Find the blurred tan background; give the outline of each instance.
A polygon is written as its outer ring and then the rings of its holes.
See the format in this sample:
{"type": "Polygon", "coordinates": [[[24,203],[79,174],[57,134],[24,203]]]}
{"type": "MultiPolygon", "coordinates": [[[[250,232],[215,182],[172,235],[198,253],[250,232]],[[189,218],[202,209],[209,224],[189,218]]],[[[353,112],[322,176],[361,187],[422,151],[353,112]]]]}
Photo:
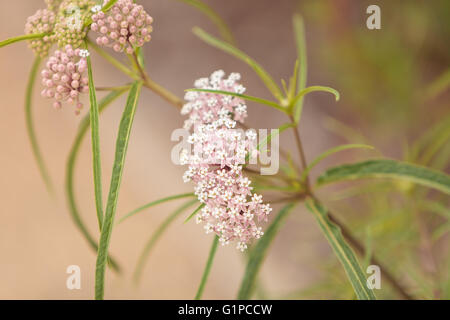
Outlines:
{"type": "MultiPolygon", "coordinates": [[[[26,133],[23,107],[26,82],[33,57],[23,42],[0,49],[0,85],[2,114],[0,118],[0,299],[89,299],[93,298],[95,256],[70,219],[64,195],[64,173],[67,156],[81,118],[74,116],[71,106],[56,112],[47,101],[39,96],[40,84],[36,86],[33,109],[38,136],[57,191],[55,199],[49,196],[39,175],[26,133]],[[80,265],[82,275],[82,289],[69,291],[66,287],[66,268],[70,265],[80,265]]],[[[320,125],[325,114],[335,114],[369,132],[366,116],[359,120],[352,116],[353,108],[341,110],[353,100],[345,100],[347,91],[334,79],[347,76],[329,68],[327,62],[339,67],[343,61],[324,62],[325,55],[334,56],[333,47],[324,43],[334,36],[352,43],[352,32],[363,33],[367,41],[376,41],[398,22],[394,8],[382,16],[383,30],[373,32],[365,29],[365,1],[320,1],[323,9],[309,1],[232,0],[224,1],[212,0],[206,2],[218,11],[230,26],[241,48],[268,69],[275,79],[288,78],[291,74],[296,55],[291,22],[292,13],[297,10],[303,14],[306,22],[309,64],[309,83],[331,86],[339,90],[344,99],[337,104],[327,95],[308,98],[301,129],[309,158],[340,141],[320,125]],[[317,9],[329,18],[325,24],[317,19],[317,9]]],[[[143,280],[137,289],[132,285],[131,274],[145,242],[158,225],[180,202],[161,205],[142,213],[115,229],[112,237],[111,252],[124,268],[124,275],[119,277],[107,271],[106,299],[165,299],[194,298],[212,239],[195,223],[183,224],[183,218],[177,220],[157,245],[145,268],[143,280]]],[[[184,89],[191,87],[194,80],[218,69],[241,72],[248,94],[270,98],[260,81],[246,65],[203,43],[191,33],[191,27],[198,25],[217,36],[217,29],[204,15],[176,0],[140,0],[154,19],[153,41],[145,47],[147,69],[151,77],[181,97],[184,89]]],[[[170,162],[171,132],[182,125],[183,119],[176,109],[152,93],[144,90],[138,109],[132,133],[117,211],[118,217],[152,200],[183,192],[190,192],[193,186],[182,182],[183,169],[170,162]]],[[[329,250],[312,218],[299,206],[277,238],[262,271],[262,283],[275,296],[307,286],[321,274],[317,266],[329,250]]],[[[244,269],[243,256],[231,245],[219,249],[205,293],[205,298],[225,299],[235,297],[244,269]]],[[[90,141],[88,137],[83,144],[76,170],[76,194],[82,214],[93,233],[97,235],[91,171],[90,141]]],[[[26,18],[45,5],[39,0],[0,1],[0,40],[22,34],[26,18]]],[[[121,98],[100,117],[104,193],[108,190],[117,127],[125,97],[121,98]]],[[[248,125],[257,128],[275,128],[286,121],[282,116],[264,107],[249,104],[248,125]]],[[[94,77],[98,86],[120,85],[128,80],[94,55],[94,77]]],[[[421,125],[425,127],[444,112],[445,107],[441,105],[432,112],[425,113],[421,125]]],[[[354,77],[371,77],[372,73],[357,69],[346,69],[354,77]]],[[[375,140],[388,141],[386,130],[379,130],[373,134],[375,140]]],[[[426,77],[432,78],[440,69],[431,63],[426,77]]],[[[394,156],[402,153],[388,142],[386,152],[394,156]]],[[[290,133],[282,141],[288,149],[292,144],[290,133]]],[[[400,140],[404,134],[401,126],[396,126],[400,140]]],[[[442,65],[449,62],[444,49],[442,65]]],[[[437,43],[445,43],[446,39],[437,39],[437,43]]],[[[380,128],[393,128],[380,123],[380,128]]],[[[337,156],[338,161],[343,161],[345,156],[337,156]]],[[[373,83],[380,79],[373,76],[373,83]]]]}

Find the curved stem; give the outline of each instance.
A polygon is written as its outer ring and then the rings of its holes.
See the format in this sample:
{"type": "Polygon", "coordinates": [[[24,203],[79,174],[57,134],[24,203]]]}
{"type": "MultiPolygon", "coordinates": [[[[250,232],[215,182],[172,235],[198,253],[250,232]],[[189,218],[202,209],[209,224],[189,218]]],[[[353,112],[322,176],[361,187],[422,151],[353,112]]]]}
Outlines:
{"type": "Polygon", "coordinates": [[[144,86],[159,95],[164,99],[179,109],[183,106],[183,101],[171,92],[151,79],[145,71],[139,62],[139,60],[135,52],[133,52],[132,57],[137,67],[142,79],[144,86]]]}

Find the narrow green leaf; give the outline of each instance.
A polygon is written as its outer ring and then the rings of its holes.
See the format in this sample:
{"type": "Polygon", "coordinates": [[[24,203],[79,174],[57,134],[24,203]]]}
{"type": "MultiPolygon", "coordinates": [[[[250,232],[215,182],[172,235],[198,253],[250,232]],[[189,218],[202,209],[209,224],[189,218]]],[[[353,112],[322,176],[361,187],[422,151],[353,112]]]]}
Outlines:
{"type": "Polygon", "coordinates": [[[274,96],[276,98],[281,101],[283,98],[283,94],[281,90],[269,74],[259,64],[247,55],[238,49],[233,46],[218,39],[210,35],[204,31],[200,28],[194,26],[193,33],[207,43],[241,60],[250,66],[254,70],[264,83],[269,90],[274,96]]]}
{"type": "Polygon", "coordinates": [[[195,197],[194,193],[183,193],[185,194],[180,194],[156,200],[142,206],[132,211],[121,218],[117,223],[118,224],[119,224],[138,213],[153,206],[155,206],[162,203],[174,200],[189,197],[195,197]]]}
{"type": "MultiPolygon", "coordinates": [[[[297,51],[297,59],[299,62],[299,68],[297,84],[297,91],[300,92],[306,88],[307,74],[307,56],[306,43],[305,30],[304,26],[303,19],[299,14],[295,14],[293,18],[293,22],[297,51]]],[[[299,123],[303,107],[303,96],[297,100],[294,111],[294,118],[296,123],[299,123]]]]}
{"type": "Polygon", "coordinates": [[[266,255],[269,247],[283,223],[295,205],[294,203],[290,203],[283,207],[267,229],[262,237],[254,246],[250,252],[248,262],[241,285],[239,290],[238,297],[239,300],[245,300],[250,299],[258,274],[266,255]]]}
{"type": "Polygon", "coordinates": [[[175,219],[187,209],[198,201],[195,198],[194,200],[189,201],[181,206],[165,219],[161,225],[155,231],[147,242],[138,260],[135,270],[133,274],[133,281],[137,284],[142,275],[142,271],[149,256],[153,248],[157,242],[161,237],[165,231],[175,219]]]}
{"type": "Polygon", "coordinates": [[[414,165],[409,163],[386,159],[372,160],[339,166],[329,169],[317,179],[318,186],[345,180],[351,180],[367,178],[388,178],[404,180],[412,182],[439,190],[445,193],[450,193],[450,176],[442,172],[436,171],[425,167],[414,165]]]}
{"type": "Polygon", "coordinates": [[[374,149],[374,147],[368,145],[360,144],[345,144],[347,145],[343,145],[332,148],[324,152],[314,159],[303,172],[301,177],[301,181],[304,181],[312,169],[323,160],[335,153],[349,149],[374,149]]]}
{"type": "Polygon", "coordinates": [[[87,56],[88,74],[89,88],[90,110],[90,120],[91,134],[93,169],[94,185],[95,201],[99,230],[102,228],[103,216],[102,191],[101,168],[100,146],[99,123],[99,110],[97,102],[94,82],[92,72],[91,58],[87,56]]]}
{"type": "Polygon", "coordinates": [[[195,297],[195,300],[201,300],[205,286],[209,276],[217,249],[219,241],[219,237],[216,235],[214,238],[210,251],[208,258],[202,277],[200,284],[195,297]]]}
{"type": "Polygon", "coordinates": [[[27,131],[30,141],[32,148],[33,154],[38,165],[41,176],[44,182],[49,193],[53,195],[53,187],[47,168],[43,159],[41,151],[38,143],[37,138],[34,127],[32,111],[32,99],[34,87],[35,82],[38,70],[41,62],[41,58],[36,57],[31,70],[27,86],[25,100],[25,107],[26,125],[27,131]]]}
{"type": "Polygon", "coordinates": [[[293,106],[295,106],[299,100],[307,94],[313,92],[321,91],[323,92],[327,92],[335,95],[335,98],[337,102],[340,98],[340,96],[338,91],[332,88],[324,86],[310,86],[298,92],[292,103],[293,106]]]}
{"type": "Polygon", "coordinates": [[[220,16],[220,15],[209,6],[201,1],[197,0],[177,0],[192,6],[196,8],[203,13],[215,24],[219,31],[223,39],[229,43],[235,45],[235,40],[229,27],[220,16]]]}
{"type": "Polygon", "coordinates": [[[185,219],[184,223],[186,223],[192,219],[205,205],[203,202],[202,204],[195,209],[194,212],[185,219]]]}
{"type": "Polygon", "coordinates": [[[287,112],[286,108],[281,107],[278,103],[267,100],[261,98],[235,93],[233,92],[220,90],[202,89],[192,88],[194,89],[188,89],[184,91],[190,91],[205,92],[210,93],[227,95],[232,96],[251,101],[269,106],[281,111],[285,113],[287,113],[287,112]]]}
{"type": "Polygon", "coordinates": [[[0,48],[20,41],[37,39],[42,38],[47,35],[50,35],[46,33],[41,33],[39,34],[31,34],[23,35],[11,38],[5,40],[0,42],[0,48]]]}
{"type": "Polygon", "coordinates": [[[100,237],[99,247],[96,265],[95,288],[95,298],[100,301],[104,296],[105,269],[107,260],[107,256],[114,220],[122,175],[125,162],[126,153],[130,136],[133,121],[140,93],[142,86],[142,82],[135,82],[130,90],[125,108],[119,127],[116,145],[115,158],[111,178],[109,194],[100,237]]]}
{"type": "Polygon", "coordinates": [[[359,300],[375,300],[376,298],[372,290],[367,287],[365,275],[361,268],[359,263],[353,251],[343,238],[340,228],[336,225],[328,218],[328,214],[326,208],[316,201],[310,198],[306,202],[306,206],[315,216],[324,234],[337,257],[343,266],[346,273],[352,285],[356,295],[359,300]]]}
{"type": "MultiPolygon", "coordinates": [[[[80,123],[77,135],[72,146],[68,159],[66,167],[66,185],[65,189],[70,212],[72,218],[75,224],[94,251],[97,252],[98,248],[97,242],[92,235],[91,235],[82,219],[77,206],[74,191],[74,174],[75,164],[81,144],[90,126],[90,116],[86,115],[80,123]]],[[[116,99],[127,90],[122,91],[116,91],[109,94],[99,102],[99,112],[101,112],[107,107],[116,99]]],[[[120,269],[117,263],[111,258],[109,262],[113,270],[119,271],[120,269]]]]}

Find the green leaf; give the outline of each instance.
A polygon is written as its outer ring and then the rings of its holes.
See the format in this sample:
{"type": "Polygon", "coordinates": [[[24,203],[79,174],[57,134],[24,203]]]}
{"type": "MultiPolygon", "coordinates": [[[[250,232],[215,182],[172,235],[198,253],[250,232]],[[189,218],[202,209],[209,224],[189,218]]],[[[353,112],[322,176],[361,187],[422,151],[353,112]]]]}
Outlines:
{"type": "Polygon", "coordinates": [[[105,271],[107,256],[114,220],[120,186],[130,134],[138,101],[142,86],[142,83],[136,81],[130,90],[125,108],[120,124],[117,138],[114,163],[111,178],[110,187],[107,204],[100,237],[99,247],[96,265],[95,288],[95,298],[98,300],[104,298],[104,291],[105,271]]]}
{"type": "Polygon", "coordinates": [[[445,193],[450,193],[450,176],[442,172],[437,171],[420,166],[414,165],[409,163],[385,159],[380,159],[339,166],[329,169],[317,179],[318,186],[345,180],[353,180],[365,178],[388,178],[404,180],[412,182],[439,190],[445,193]]]}
{"type": "Polygon", "coordinates": [[[196,8],[203,13],[215,24],[219,31],[223,39],[229,43],[235,45],[235,40],[229,27],[220,16],[220,15],[209,6],[201,1],[197,0],[178,0],[192,6],[196,8]]]}
{"type": "Polygon", "coordinates": [[[156,200],[142,206],[132,211],[124,216],[119,220],[117,224],[119,224],[138,213],[144,210],[153,206],[155,206],[162,203],[174,200],[189,197],[195,197],[194,193],[183,193],[185,194],[180,194],[156,200]]]}
{"type": "Polygon", "coordinates": [[[26,125],[27,131],[30,141],[32,148],[33,154],[38,165],[41,176],[44,182],[49,193],[53,195],[53,186],[50,178],[48,172],[47,168],[43,159],[42,155],[37,139],[34,127],[32,112],[32,99],[34,87],[35,82],[38,70],[41,62],[41,58],[36,57],[31,70],[26,90],[25,105],[26,125]]]}
{"type": "MultiPolygon", "coordinates": [[[[300,92],[306,87],[307,75],[307,56],[306,45],[305,30],[304,26],[303,19],[299,14],[294,14],[293,21],[294,31],[297,49],[297,59],[299,62],[299,70],[297,84],[297,91],[300,92]]],[[[294,116],[296,123],[299,123],[303,107],[303,96],[297,100],[295,105],[294,116]]]]}
{"type": "Polygon", "coordinates": [[[295,205],[294,203],[290,203],[283,207],[267,229],[261,239],[255,244],[253,249],[250,251],[249,258],[241,285],[239,290],[238,297],[239,300],[245,300],[250,299],[258,274],[266,255],[269,247],[283,223],[295,205]]]}
{"type": "MultiPolygon", "coordinates": [[[[92,235],[91,235],[82,219],[77,206],[74,191],[74,174],[75,164],[81,144],[90,126],[90,116],[86,115],[80,123],[79,129],[69,155],[66,167],[66,178],[65,189],[70,212],[72,218],[75,224],[94,251],[97,252],[98,248],[97,242],[92,235]]],[[[116,99],[127,90],[122,91],[116,91],[109,94],[99,102],[99,112],[101,112],[107,107],[116,99]]],[[[113,270],[119,271],[120,269],[117,263],[111,258],[109,262],[113,270]]]]}
{"type": "Polygon", "coordinates": [[[343,238],[340,228],[336,225],[328,218],[328,214],[326,208],[316,201],[310,198],[306,202],[306,206],[315,216],[319,224],[319,225],[328,241],[337,257],[343,266],[346,273],[352,285],[356,295],[359,300],[375,300],[376,298],[372,290],[367,287],[365,275],[361,268],[359,263],[353,251],[343,238]]]}
{"type": "Polygon", "coordinates": [[[277,85],[270,75],[259,64],[247,55],[238,49],[233,46],[218,39],[210,35],[204,31],[200,28],[194,26],[193,33],[207,43],[241,60],[250,66],[254,70],[264,83],[269,90],[274,96],[276,98],[281,101],[283,98],[283,94],[281,90],[277,85]]]}
{"type": "Polygon", "coordinates": [[[42,38],[47,35],[50,35],[46,33],[41,33],[39,34],[31,34],[23,35],[11,38],[5,40],[0,42],[0,48],[20,41],[37,39],[42,38]]]}
{"type": "Polygon", "coordinates": [[[205,205],[203,202],[202,204],[195,209],[194,212],[185,219],[184,223],[186,223],[192,219],[205,205]]]}
{"type": "Polygon", "coordinates": [[[314,159],[303,172],[301,177],[301,181],[305,181],[306,178],[311,170],[318,164],[323,160],[330,156],[331,155],[344,150],[351,149],[376,149],[373,147],[368,145],[360,144],[345,144],[347,145],[343,145],[332,148],[324,152],[314,159]]]}
{"type": "Polygon", "coordinates": [[[90,120],[91,134],[93,165],[94,189],[96,210],[99,228],[100,231],[102,227],[103,217],[102,190],[101,169],[100,145],[99,126],[99,110],[97,102],[94,82],[92,72],[91,58],[89,56],[87,59],[88,73],[89,89],[90,109],[90,120]]]}
{"type": "Polygon", "coordinates": [[[165,219],[161,225],[155,231],[147,242],[138,260],[135,270],[133,274],[133,279],[135,283],[138,283],[142,273],[142,271],[149,256],[153,248],[159,239],[160,239],[164,232],[177,217],[181,214],[188,208],[197,202],[196,199],[187,202],[181,206],[165,219]]]}
{"type": "Polygon", "coordinates": [[[208,258],[202,277],[200,284],[195,297],[195,300],[201,300],[202,295],[212,267],[212,265],[218,245],[219,241],[219,237],[216,235],[214,238],[210,251],[208,258]]]}
{"type": "Polygon", "coordinates": [[[335,95],[335,98],[337,102],[340,98],[340,96],[338,91],[332,88],[324,86],[310,86],[300,91],[296,96],[292,102],[292,106],[295,106],[299,100],[307,94],[313,92],[321,91],[323,92],[327,92],[335,95]]]}
{"type": "Polygon", "coordinates": [[[278,103],[267,100],[261,98],[250,96],[222,90],[200,89],[192,88],[194,89],[188,89],[184,91],[190,91],[205,92],[210,93],[227,95],[232,96],[251,101],[269,106],[281,111],[285,113],[287,113],[287,112],[286,108],[281,107],[278,103]]]}

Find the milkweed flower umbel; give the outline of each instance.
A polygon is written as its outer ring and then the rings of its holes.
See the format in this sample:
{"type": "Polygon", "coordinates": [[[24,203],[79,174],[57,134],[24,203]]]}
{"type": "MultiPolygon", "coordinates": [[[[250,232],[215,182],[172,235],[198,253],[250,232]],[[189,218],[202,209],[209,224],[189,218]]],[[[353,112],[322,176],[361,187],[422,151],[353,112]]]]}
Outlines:
{"type": "MultiPolygon", "coordinates": [[[[128,54],[133,54],[133,47],[141,47],[147,42],[151,40],[152,25],[153,20],[151,16],[147,13],[141,5],[137,5],[131,0],[118,0],[112,8],[106,13],[101,11],[94,14],[92,17],[93,22],[91,26],[91,30],[100,33],[96,40],[98,45],[111,47],[117,52],[123,52],[125,49],[128,54]]],[[[105,0],[104,5],[109,1],[105,0]]]]}
{"type": "Polygon", "coordinates": [[[32,51],[37,55],[41,57],[46,57],[53,43],[52,34],[56,19],[55,17],[55,13],[49,10],[45,9],[42,10],[40,9],[33,15],[28,18],[27,19],[25,27],[25,34],[38,34],[45,33],[49,34],[41,38],[29,40],[29,46],[32,51]]]}
{"type": "Polygon", "coordinates": [[[83,106],[79,100],[80,94],[88,91],[88,79],[84,74],[87,69],[87,62],[86,58],[89,54],[87,50],[73,49],[71,45],[67,45],[64,51],[57,50],[49,59],[44,70],[41,72],[42,82],[45,88],[41,93],[43,97],[56,100],[53,105],[57,110],[61,108],[64,101],[76,105],[75,113],[79,114],[83,106]]]}
{"type": "MultiPolygon", "coordinates": [[[[251,240],[263,236],[262,228],[255,222],[266,221],[272,209],[269,205],[263,203],[262,196],[252,192],[251,182],[243,173],[246,156],[255,152],[256,133],[250,130],[243,134],[235,129],[237,122],[242,122],[247,116],[247,109],[243,100],[232,96],[213,93],[190,91],[185,96],[187,102],[182,109],[182,114],[189,115],[189,119],[185,121],[185,129],[193,129],[188,141],[196,150],[201,152],[201,156],[196,152],[191,156],[187,150],[182,150],[180,163],[190,165],[183,177],[184,182],[192,181],[196,184],[195,191],[199,201],[205,205],[196,217],[197,223],[203,223],[206,233],[215,232],[219,237],[219,241],[224,245],[232,241],[237,241],[237,249],[244,251],[251,240]]],[[[215,72],[208,78],[201,78],[195,82],[195,88],[221,90],[236,93],[243,93],[246,89],[237,82],[240,78],[240,74],[234,73],[230,74],[228,78],[224,78],[224,72],[220,70],[215,72]]]]}
{"type": "Polygon", "coordinates": [[[54,33],[54,37],[59,47],[63,49],[66,45],[70,45],[75,49],[80,47],[87,35],[89,28],[85,26],[85,21],[94,14],[91,11],[96,4],[94,0],[65,0],[59,5],[54,33]]]}

